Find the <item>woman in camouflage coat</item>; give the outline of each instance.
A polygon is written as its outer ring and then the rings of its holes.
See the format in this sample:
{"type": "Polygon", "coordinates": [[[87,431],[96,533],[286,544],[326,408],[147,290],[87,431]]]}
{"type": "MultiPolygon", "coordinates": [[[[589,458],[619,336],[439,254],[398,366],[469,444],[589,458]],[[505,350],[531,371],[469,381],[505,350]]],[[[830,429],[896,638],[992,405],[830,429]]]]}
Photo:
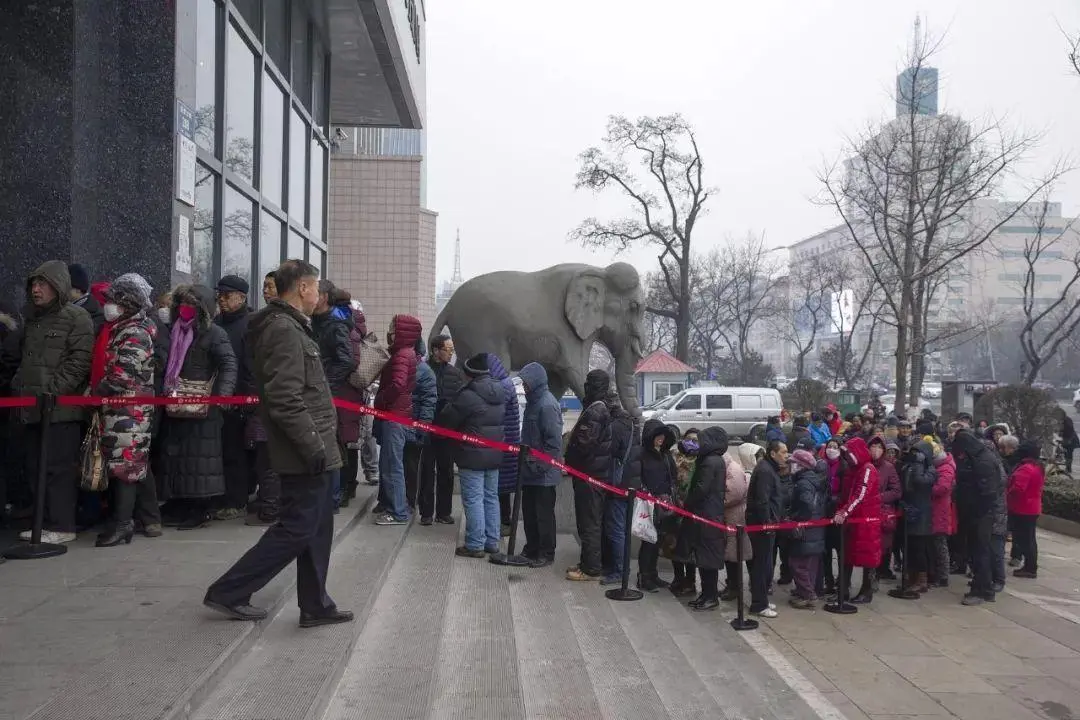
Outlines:
{"type": "MultiPolygon", "coordinates": [[[[115,521],[113,527],[100,535],[96,543],[97,547],[109,547],[130,542],[134,532],[134,516],[137,505],[141,521],[147,526],[160,525],[155,486],[148,473],[153,407],[146,405],[106,405],[101,412],[101,448],[115,496],[115,521]]],[[[106,397],[154,395],[154,339],[158,328],[147,315],[151,302],[151,286],[139,274],[129,273],[116,278],[107,292],[104,309],[108,338],[104,353],[103,376],[93,389],[94,394],[106,397]]]]}

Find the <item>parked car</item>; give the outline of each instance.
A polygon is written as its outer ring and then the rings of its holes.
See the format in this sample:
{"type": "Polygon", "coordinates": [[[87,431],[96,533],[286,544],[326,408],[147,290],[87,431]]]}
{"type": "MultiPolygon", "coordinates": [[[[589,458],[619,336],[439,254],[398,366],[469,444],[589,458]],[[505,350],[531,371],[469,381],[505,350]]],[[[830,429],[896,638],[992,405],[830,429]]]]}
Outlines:
{"type": "MultiPolygon", "coordinates": [[[[885,407],[887,411],[891,412],[895,406],[896,399],[894,394],[890,394],[880,396],[880,401],[885,407]]],[[[925,398],[920,396],[917,400],[917,403],[911,408],[918,412],[924,409],[932,409],[931,403],[925,398]]],[[[863,405],[861,409],[866,412],[868,405],[863,405]]]]}
{"type": "Polygon", "coordinates": [[[763,440],[768,416],[780,416],[783,410],[779,391],[773,388],[735,387],[711,387],[692,387],[672,397],[666,408],[654,411],[652,415],[667,424],[676,426],[681,434],[690,428],[702,429],[713,426],[723,427],[732,437],[741,437],[751,440],[763,440]]]}
{"type": "Polygon", "coordinates": [[[942,395],[942,384],[939,382],[924,382],[922,390],[925,397],[933,399],[940,399],[942,395]]]}

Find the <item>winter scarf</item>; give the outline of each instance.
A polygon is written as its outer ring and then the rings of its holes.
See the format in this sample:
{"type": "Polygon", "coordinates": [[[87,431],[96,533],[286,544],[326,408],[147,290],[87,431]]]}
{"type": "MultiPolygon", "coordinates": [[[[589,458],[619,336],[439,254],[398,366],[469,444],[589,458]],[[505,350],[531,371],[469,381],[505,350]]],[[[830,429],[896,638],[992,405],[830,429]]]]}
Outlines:
{"type": "Polygon", "coordinates": [[[170,351],[164,378],[164,388],[166,392],[171,392],[177,387],[180,373],[183,367],[188,352],[194,340],[195,332],[195,324],[198,318],[188,321],[183,320],[178,317],[172,326],[170,351]]]}
{"type": "Polygon", "coordinates": [[[97,336],[93,350],[89,387],[92,393],[103,378],[105,373],[107,358],[107,351],[113,328],[116,323],[106,321],[97,336]]]}

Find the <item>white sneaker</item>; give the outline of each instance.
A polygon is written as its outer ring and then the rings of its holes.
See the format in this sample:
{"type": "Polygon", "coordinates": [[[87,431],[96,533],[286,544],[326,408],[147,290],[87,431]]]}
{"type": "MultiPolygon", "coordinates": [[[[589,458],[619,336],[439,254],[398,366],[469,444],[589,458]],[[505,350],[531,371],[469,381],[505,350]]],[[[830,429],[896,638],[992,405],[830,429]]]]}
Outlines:
{"type": "Polygon", "coordinates": [[[32,530],[27,530],[19,533],[19,539],[25,541],[29,541],[32,536],[32,530]]]}
{"type": "Polygon", "coordinates": [[[77,538],[76,533],[51,531],[44,531],[42,534],[42,542],[50,544],[62,544],[72,542],[77,538]]]}
{"type": "Polygon", "coordinates": [[[769,607],[754,614],[760,617],[769,619],[778,617],[778,613],[773,607],[769,607]]]}
{"type": "Polygon", "coordinates": [[[775,611],[777,608],[777,606],[773,603],[768,603],[768,609],[771,610],[775,611]]]}

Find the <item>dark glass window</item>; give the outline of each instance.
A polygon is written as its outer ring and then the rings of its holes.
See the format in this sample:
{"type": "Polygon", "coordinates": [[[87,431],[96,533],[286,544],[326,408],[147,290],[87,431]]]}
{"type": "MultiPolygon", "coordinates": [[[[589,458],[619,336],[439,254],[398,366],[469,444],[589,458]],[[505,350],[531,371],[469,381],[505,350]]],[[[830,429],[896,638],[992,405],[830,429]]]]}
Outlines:
{"type": "Polygon", "coordinates": [[[263,211],[261,215],[261,222],[259,244],[259,272],[257,280],[259,285],[267,273],[276,270],[281,261],[282,233],[282,223],[270,213],[263,211]]]}
{"type": "Polygon", "coordinates": [[[196,51],[195,106],[195,141],[211,153],[216,153],[215,133],[216,121],[216,42],[218,15],[217,4],[212,0],[198,0],[196,11],[196,51]]]}
{"type": "Polygon", "coordinates": [[[290,228],[288,235],[287,252],[287,259],[304,259],[305,242],[302,236],[290,228]]]}
{"type": "Polygon", "coordinates": [[[326,73],[327,59],[321,43],[317,39],[314,44],[313,86],[314,98],[314,103],[312,111],[315,125],[326,132],[327,104],[326,81],[326,73]]]}
{"type": "Polygon", "coordinates": [[[211,277],[213,269],[213,259],[215,244],[215,200],[217,176],[208,168],[199,164],[196,171],[195,204],[193,228],[192,265],[192,281],[196,284],[211,285],[214,281],[211,277]]]}
{"type": "Polygon", "coordinates": [[[282,196],[285,126],[285,106],[283,93],[269,73],[264,73],[262,84],[262,132],[260,140],[261,152],[261,174],[260,189],[268,200],[279,206],[283,206],[282,196]]]}
{"type": "Polygon", "coordinates": [[[309,225],[312,236],[322,240],[323,234],[324,177],[325,161],[325,150],[319,140],[312,138],[311,143],[311,153],[310,206],[310,220],[309,225]]]}
{"type": "MultiPolygon", "coordinates": [[[[262,0],[233,0],[232,4],[253,31],[255,36],[259,36],[261,29],[261,8],[263,4],[262,0]]],[[[273,5],[281,0],[272,0],[269,4],[273,5]]]]}
{"type": "Polygon", "coordinates": [[[675,409],[680,410],[700,410],[702,405],[701,400],[702,395],[696,394],[691,394],[683,397],[678,403],[675,409]]]}
{"type": "Polygon", "coordinates": [[[307,17],[303,3],[294,1],[293,5],[291,30],[292,46],[291,58],[292,62],[291,84],[294,92],[310,112],[311,105],[312,71],[312,52],[309,37],[307,17]]]}
{"type": "Polygon", "coordinates": [[[301,115],[295,108],[290,108],[290,148],[288,209],[289,215],[301,224],[306,226],[306,218],[305,214],[307,193],[306,184],[307,176],[306,157],[309,139],[309,130],[301,115]]]}
{"type": "Polygon", "coordinates": [[[254,173],[255,79],[255,56],[237,28],[230,23],[227,42],[228,64],[226,115],[226,151],[224,160],[227,166],[249,182],[253,181],[254,173]]]}
{"type": "Polygon", "coordinates": [[[289,0],[273,0],[264,5],[266,15],[264,45],[267,54],[278,70],[287,77],[289,69],[289,0]]]}
{"type": "Polygon", "coordinates": [[[319,269],[321,276],[325,276],[325,255],[324,251],[313,243],[309,243],[309,254],[308,261],[317,268],[319,269]]]}
{"type": "Polygon", "coordinates": [[[235,274],[251,282],[253,214],[253,202],[246,196],[227,183],[225,191],[224,200],[222,263],[221,275],[235,274]]]}
{"type": "Polygon", "coordinates": [[[719,409],[732,409],[732,397],[729,395],[715,395],[711,394],[706,396],[706,406],[708,410],[719,409]]]}

